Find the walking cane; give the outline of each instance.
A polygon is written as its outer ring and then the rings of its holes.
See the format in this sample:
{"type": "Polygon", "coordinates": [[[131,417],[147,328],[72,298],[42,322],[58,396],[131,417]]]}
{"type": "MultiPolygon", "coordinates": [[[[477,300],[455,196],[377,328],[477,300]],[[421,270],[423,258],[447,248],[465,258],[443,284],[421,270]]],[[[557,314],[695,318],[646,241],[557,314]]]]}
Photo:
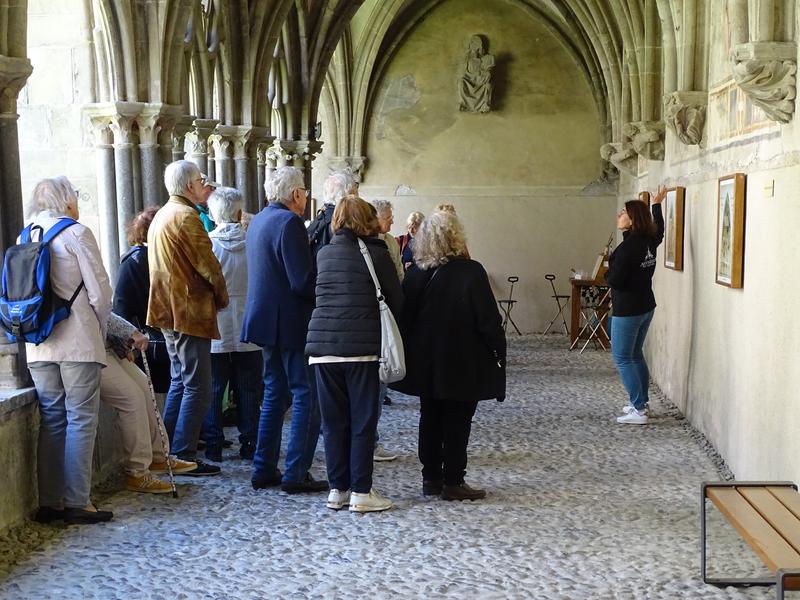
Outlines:
{"type": "Polygon", "coordinates": [[[148,361],[146,357],[146,353],[142,350],[141,355],[148,383],[151,398],[155,412],[158,427],[163,451],[165,456],[171,487],[172,485],[172,498],[178,498],[171,461],[169,454],[168,445],[164,435],[164,426],[156,399],[149,366],[148,361]]]}

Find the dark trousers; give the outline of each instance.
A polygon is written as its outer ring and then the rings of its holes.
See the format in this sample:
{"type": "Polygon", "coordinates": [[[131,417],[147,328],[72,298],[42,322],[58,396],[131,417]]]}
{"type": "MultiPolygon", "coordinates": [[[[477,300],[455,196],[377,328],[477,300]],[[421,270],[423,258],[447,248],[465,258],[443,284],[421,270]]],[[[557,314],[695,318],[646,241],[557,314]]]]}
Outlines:
{"type": "Polygon", "coordinates": [[[467,447],[471,430],[471,422],[477,407],[477,401],[463,401],[421,398],[421,407],[419,427],[419,457],[423,467],[422,472],[424,480],[437,481],[444,480],[445,485],[456,485],[463,483],[467,464],[467,447]]]}
{"type": "Polygon", "coordinates": [[[224,439],[223,430],[222,404],[225,390],[230,383],[230,390],[236,400],[240,444],[255,444],[257,437],[257,431],[260,407],[263,395],[263,358],[260,350],[245,352],[211,353],[212,383],[212,404],[203,424],[203,433],[208,448],[221,450],[224,439]]]}
{"type": "Polygon", "coordinates": [[[377,362],[356,362],[352,363],[326,363],[314,365],[321,413],[328,478],[330,487],[342,491],[349,489],[357,493],[369,493],[372,487],[373,457],[380,401],[378,397],[379,383],[377,362]]]}

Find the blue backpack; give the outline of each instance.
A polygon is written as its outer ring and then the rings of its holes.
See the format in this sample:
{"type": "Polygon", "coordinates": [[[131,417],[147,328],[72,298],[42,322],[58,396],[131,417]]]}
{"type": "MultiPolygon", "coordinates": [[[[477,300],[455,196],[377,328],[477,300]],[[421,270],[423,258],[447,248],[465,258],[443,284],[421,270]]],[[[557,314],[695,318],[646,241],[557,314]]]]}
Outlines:
{"type": "Polygon", "coordinates": [[[29,225],[22,231],[19,243],[6,251],[3,264],[2,279],[2,295],[0,299],[0,324],[10,342],[39,344],[48,338],[56,324],[69,316],[72,305],[84,285],[82,281],[69,300],[62,299],[53,292],[50,277],[50,241],[67,228],[77,223],[73,219],[61,218],[44,234],[41,226],[29,225]],[[31,234],[38,229],[40,241],[32,241],[31,234]]]}

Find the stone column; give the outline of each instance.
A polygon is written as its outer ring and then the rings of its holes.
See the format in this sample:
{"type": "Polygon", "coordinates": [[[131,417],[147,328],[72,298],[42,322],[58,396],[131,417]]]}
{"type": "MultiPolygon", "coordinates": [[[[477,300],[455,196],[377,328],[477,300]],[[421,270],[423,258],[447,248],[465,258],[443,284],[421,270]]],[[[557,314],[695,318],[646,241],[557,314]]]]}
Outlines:
{"type": "Polygon", "coordinates": [[[206,173],[211,179],[215,179],[209,164],[209,154],[208,139],[214,130],[218,122],[217,120],[207,119],[195,119],[193,125],[193,129],[186,134],[190,142],[191,146],[188,159],[196,164],[202,173],[206,173]]]}
{"type": "MultiPolygon", "coordinates": [[[[0,255],[9,247],[15,244],[24,222],[19,155],[17,120],[17,96],[33,70],[28,58],[11,58],[0,55],[0,216],[0,255]]],[[[8,344],[5,335],[0,335],[0,387],[17,388],[29,386],[30,382],[24,352],[20,356],[18,344],[8,344]]]]}
{"type": "Polygon", "coordinates": [[[260,143],[257,148],[257,188],[258,210],[265,206],[266,194],[264,185],[266,180],[267,158],[267,151],[270,146],[266,143],[260,143]]]}
{"type": "Polygon", "coordinates": [[[274,143],[277,149],[278,161],[278,166],[295,166],[303,171],[306,189],[308,190],[309,200],[306,210],[306,219],[317,210],[317,203],[312,192],[312,163],[322,148],[322,142],[315,140],[279,140],[274,143]]]}
{"type": "Polygon", "coordinates": [[[775,0],[753,0],[747,4],[750,12],[749,21],[750,41],[755,42],[767,42],[775,40],[775,0]]]}
{"type": "Polygon", "coordinates": [[[234,149],[234,140],[239,134],[239,128],[235,126],[223,125],[218,125],[209,140],[213,145],[215,165],[215,171],[216,181],[220,183],[224,186],[232,187],[236,187],[236,178],[233,153],[234,149]]]}
{"type": "Polygon", "coordinates": [[[193,130],[195,117],[190,115],[185,115],[176,123],[172,133],[172,137],[171,162],[184,159],[185,155],[184,149],[185,145],[185,141],[188,133],[193,130]]]}
{"type": "Polygon", "coordinates": [[[120,253],[124,254],[129,249],[126,232],[126,227],[135,214],[135,201],[133,180],[134,176],[133,159],[132,127],[135,115],[126,116],[118,113],[112,117],[111,126],[114,140],[115,178],[118,215],[118,236],[120,253]]]}
{"type": "Polygon", "coordinates": [[[120,253],[119,248],[115,169],[113,142],[113,134],[110,128],[110,118],[100,117],[92,119],[98,183],[98,200],[100,223],[100,244],[104,262],[112,281],[116,280],[119,264],[120,253]]]}
{"type": "Polygon", "coordinates": [[[143,206],[161,205],[163,198],[163,170],[158,139],[161,128],[159,121],[160,117],[160,110],[147,107],[136,118],[139,134],[139,151],[141,159],[141,175],[143,206]]]}

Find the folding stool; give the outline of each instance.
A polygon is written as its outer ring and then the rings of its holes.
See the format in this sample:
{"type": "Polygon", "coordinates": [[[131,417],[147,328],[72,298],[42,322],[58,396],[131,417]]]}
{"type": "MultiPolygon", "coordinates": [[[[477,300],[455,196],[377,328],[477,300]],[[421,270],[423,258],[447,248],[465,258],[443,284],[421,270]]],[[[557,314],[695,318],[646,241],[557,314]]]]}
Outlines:
{"type": "Polygon", "coordinates": [[[587,331],[589,335],[581,349],[581,355],[590,342],[594,343],[596,349],[598,345],[604,350],[608,349],[605,342],[609,341],[610,337],[603,323],[603,319],[610,313],[610,287],[592,286],[587,289],[587,296],[581,296],[581,316],[585,322],[569,349],[574,350],[587,331]]]}
{"type": "Polygon", "coordinates": [[[544,337],[549,331],[560,316],[566,333],[569,336],[569,328],[566,322],[564,313],[563,312],[568,306],[570,299],[570,295],[566,295],[558,294],[554,285],[554,281],[556,278],[555,274],[548,273],[543,277],[550,283],[553,294],[551,297],[557,302],[558,310],[540,337],[544,337]],[[561,303],[562,299],[564,302],[563,306],[561,303]]]}
{"type": "Polygon", "coordinates": [[[521,336],[521,332],[511,317],[510,313],[517,301],[512,299],[513,294],[514,284],[519,281],[519,276],[509,276],[507,280],[511,285],[508,299],[504,300],[498,300],[498,303],[503,313],[503,320],[502,325],[504,332],[506,331],[508,322],[510,322],[518,334],[521,336]]]}

